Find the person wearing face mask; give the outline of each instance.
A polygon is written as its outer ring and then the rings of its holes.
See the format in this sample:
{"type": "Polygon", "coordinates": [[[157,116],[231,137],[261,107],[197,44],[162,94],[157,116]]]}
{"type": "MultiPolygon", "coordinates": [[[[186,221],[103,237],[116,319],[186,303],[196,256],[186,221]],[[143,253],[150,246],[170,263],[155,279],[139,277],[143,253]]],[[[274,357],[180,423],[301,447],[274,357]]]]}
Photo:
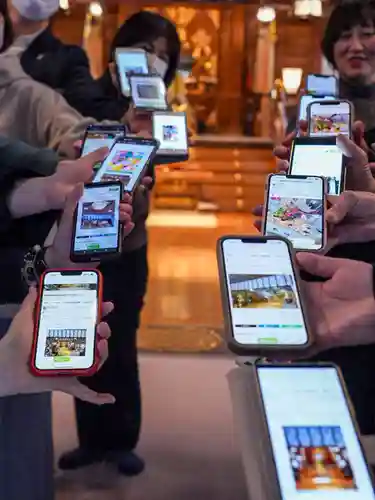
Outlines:
{"type": "MultiPolygon", "coordinates": [[[[79,447],[60,456],[59,465],[62,470],[71,470],[97,462],[106,461],[113,463],[121,474],[128,475],[138,475],[144,468],[144,461],[134,453],[139,439],[141,423],[141,398],[138,368],[136,336],[148,280],[146,219],[148,215],[148,196],[145,192],[144,199],[143,224],[135,227],[132,233],[142,230],[142,237],[130,252],[125,253],[114,263],[109,262],[101,266],[105,281],[111,292],[108,296],[115,305],[115,310],[108,319],[112,333],[109,355],[105,370],[92,377],[89,388],[104,387],[116,396],[116,403],[110,408],[102,408],[98,411],[94,405],[76,400],[76,412],[79,447]]],[[[167,19],[157,14],[145,10],[133,15],[122,24],[115,36],[110,49],[110,62],[103,76],[97,81],[98,87],[104,95],[112,99],[118,106],[105,106],[99,107],[96,103],[90,106],[90,95],[73,104],[81,113],[99,119],[117,120],[129,106],[129,99],[121,95],[117,79],[117,73],[114,64],[114,52],[117,47],[135,47],[144,49],[147,53],[151,71],[162,75],[167,87],[171,84],[175,76],[180,52],[180,43],[175,26],[167,19]]],[[[151,117],[146,114],[139,115],[131,110],[128,121],[129,129],[134,132],[150,129],[151,117]]],[[[153,177],[153,168],[148,175],[153,177]]]]}

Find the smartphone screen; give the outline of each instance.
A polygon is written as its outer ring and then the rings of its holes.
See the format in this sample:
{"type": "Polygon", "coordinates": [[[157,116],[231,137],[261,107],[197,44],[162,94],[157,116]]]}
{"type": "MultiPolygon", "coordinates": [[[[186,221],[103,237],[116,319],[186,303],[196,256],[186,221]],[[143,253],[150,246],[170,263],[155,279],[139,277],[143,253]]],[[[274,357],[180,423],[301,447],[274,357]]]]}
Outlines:
{"type": "Polygon", "coordinates": [[[285,241],[274,239],[270,239],[264,242],[251,242],[251,240],[231,239],[225,239],[222,243],[227,290],[229,299],[233,338],[241,345],[275,345],[304,346],[308,341],[308,334],[298,290],[289,247],[285,241]]]}
{"type": "MultiPolygon", "coordinates": [[[[81,152],[81,156],[84,156],[99,149],[99,148],[106,147],[110,150],[117,138],[125,135],[125,129],[122,125],[119,128],[108,130],[104,128],[90,128],[86,131],[85,138],[83,143],[81,152]]],[[[94,171],[101,167],[101,162],[97,162],[93,167],[94,171]]]]}
{"type": "Polygon", "coordinates": [[[138,141],[135,139],[130,139],[126,140],[120,140],[115,143],[107,157],[102,164],[101,168],[97,172],[93,182],[101,182],[116,181],[121,182],[125,191],[132,192],[136,186],[157,146],[153,142],[138,141]]]}
{"type": "Polygon", "coordinates": [[[336,368],[327,366],[257,366],[257,373],[264,410],[280,487],[281,500],[373,500],[375,496],[367,466],[350,412],[344,391],[336,368]]]}
{"type": "Polygon", "coordinates": [[[79,201],[76,211],[72,243],[72,260],[75,261],[81,257],[84,261],[86,257],[92,257],[119,252],[121,231],[119,216],[120,203],[122,195],[122,187],[121,183],[104,183],[102,184],[90,184],[85,186],[84,192],[82,197],[79,201]]]}
{"type": "Polygon", "coordinates": [[[148,74],[149,70],[148,65],[146,52],[142,49],[117,49],[115,52],[115,57],[120,83],[122,93],[127,96],[130,95],[129,75],[133,73],[138,74],[148,74]]]}
{"type": "Polygon", "coordinates": [[[143,76],[129,76],[132,99],[135,107],[153,110],[163,110],[167,109],[166,88],[163,79],[159,76],[151,76],[147,75],[143,76]]]}
{"type": "Polygon", "coordinates": [[[336,144],[336,137],[318,138],[303,137],[305,138],[299,138],[293,142],[289,172],[290,175],[314,175],[323,176],[326,180],[326,186],[328,194],[333,195],[338,195],[343,191],[345,178],[344,161],[343,153],[336,144]]]}
{"type": "Polygon", "coordinates": [[[313,137],[320,136],[335,136],[339,134],[350,136],[351,132],[351,108],[349,102],[345,101],[340,101],[324,102],[318,101],[310,104],[308,108],[309,120],[309,135],[313,137]]]}
{"type": "Polygon", "coordinates": [[[153,115],[153,137],[158,140],[160,144],[157,154],[169,155],[186,155],[188,152],[188,141],[187,134],[186,115],[183,113],[161,113],[155,112],[153,115]]]}
{"type": "Polygon", "coordinates": [[[318,97],[311,95],[302,95],[300,99],[298,120],[306,120],[308,119],[308,115],[307,110],[309,104],[315,101],[328,100],[336,100],[336,98],[332,96],[328,96],[318,97]]]}
{"type": "Polygon", "coordinates": [[[321,75],[309,74],[307,77],[307,83],[306,85],[308,94],[319,96],[337,96],[337,80],[335,76],[331,75],[321,75]]]}
{"type": "Polygon", "coordinates": [[[86,271],[71,271],[65,272],[53,271],[47,272],[41,285],[40,312],[37,327],[37,340],[35,356],[35,367],[39,370],[84,370],[92,367],[95,360],[95,330],[97,321],[99,289],[99,276],[97,272],[90,270],[86,271]]]}
{"type": "Polygon", "coordinates": [[[318,250],[324,247],[324,179],[316,176],[304,177],[297,177],[278,175],[271,175],[269,178],[268,193],[266,205],[266,214],[263,234],[281,236],[290,240],[294,248],[301,250],[318,250]]]}

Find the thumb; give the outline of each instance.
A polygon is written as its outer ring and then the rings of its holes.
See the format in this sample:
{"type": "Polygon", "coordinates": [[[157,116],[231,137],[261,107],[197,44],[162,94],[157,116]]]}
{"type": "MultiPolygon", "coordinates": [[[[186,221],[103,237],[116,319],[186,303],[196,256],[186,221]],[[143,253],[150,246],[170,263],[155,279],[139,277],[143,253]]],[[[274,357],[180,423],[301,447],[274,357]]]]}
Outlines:
{"type": "Polygon", "coordinates": [[[84,184],[77,184],[69,194],[66,200],[65,206],[61,220],[61,225],[67,219],[72,219],[79,200],[82,197],[83,193],[84,184]]]}
{"type": "Polygon", "coordinates": [[[353,139],[357,145],[361,146],[362,139],[364,138],[364,134],[365,128],[363,122],[359,121],[355,121],[353,125],[352,132],[353,139]]]}
{"type": "Polygon", "coordinates": [[[92,176],[92,170],[96,163],[103,162],[108,155],[109,151],[107,147],[102,147],[76,160],[76,172],[83,172],[79,179],[76,180],[79,182],[87,182],[92,176]],[[87,179],[87,173],[91,174],[87,179]]]}
{"type": "Polygon", "coordinates": [[[33,315],[37,296],[37,291],[35,287],[30,287],[29,290],[28,294],[24,300],[20,309],[24,312],[28,312],[33,315]]]}
{"type": "Polygon", "coordinates": [[[358,198],[354,192],[350,191],[346,191],[339,196],[334,202],[331,208],[327,211],[326,218],[327,222],[336,225],[343,221],[344,218],[351,214],[355,206],[358,202],[358,198]]]}
{"type": "Polygon", "coordinates": [[[297,259],[298,263],[302,269],[308,272],[313,275],[322,277],[323,278],[332,278],[335,273],[339,270],[342,265],[342,259],[338,259],[319,255],[310,253],[301,253],[303,252],[297,254],[297,259]]]}
{"type": "Polygon", "coordinates": [[[346,157],[351,159],[355,164],[360,163],[361,166],[367,165],[368,161],[366,153],[353,141],[344,135],[341,134],[337,136],[336,143],[338,147],[343,153],[346,157]]]}

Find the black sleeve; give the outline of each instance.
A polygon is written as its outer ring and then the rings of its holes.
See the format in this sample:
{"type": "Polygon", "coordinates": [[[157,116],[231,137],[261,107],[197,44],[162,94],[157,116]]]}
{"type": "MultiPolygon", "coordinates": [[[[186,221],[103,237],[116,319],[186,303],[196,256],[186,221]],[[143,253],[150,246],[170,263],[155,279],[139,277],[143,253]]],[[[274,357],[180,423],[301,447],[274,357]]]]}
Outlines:
{"type": "Polygon", "coordinates": [[[80,113],[84,116],[89,116],[94,118],[99,121],[106,120],[120,121],[123,117],[129,107],[129,101],[125,99],[120,99],[105,95],[101,86],[92,76],[90,71],[89,62],[84,50],[76,46],[66,47],[68,52],[66,60],[69,67],[64,83],[64,89],[63,94],[68,103],[80,113]]]}

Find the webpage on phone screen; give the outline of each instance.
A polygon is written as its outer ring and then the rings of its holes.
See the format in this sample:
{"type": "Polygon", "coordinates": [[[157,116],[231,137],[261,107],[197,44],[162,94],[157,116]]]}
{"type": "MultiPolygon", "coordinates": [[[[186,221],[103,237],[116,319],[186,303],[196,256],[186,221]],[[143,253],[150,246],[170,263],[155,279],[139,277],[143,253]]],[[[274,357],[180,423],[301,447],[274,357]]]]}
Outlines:
{"type": "Polygon", "coordinates": [[[77,253],[114,251],[118,246],[119,214],[121,195],[121,186],[113,186],[109,185],[95,188],[88,188],[84,190],[84,194],[79,202],[77,212],[77,220],[74,244],[74,252],[77,253]]]}
{"type": "Polygon", "coordinates": [[[323,78],[318,76],[310,75],[308,78],[308,90],[309,92],[318,96],[332,95],[336,95],[336,80],[334,77],[330,78],[323,78]]]}
{"type": "Polygon", "coordinates": [[[138,179],[150,157],[154,149],[154,146],[146,144],[125,143],[119,142],[114,145],[108,156],[97,173],[94,180],[97,182],[114,181],[120,181],[123,185],[124,189],[129,192],[133,191],[137,183],[138,179]]]}
{"type": "Polygon", "coordinates": [[[373,500],[375,497],[364,459],[341,386],[337,371],[330,367],[303,367],[293,368],[283,367],[275,368],[259,367],[257,371],[280,487],[282,500],[373,500]]]}
{"type": "Polygon", "coordinates": [[[97,274],[89,271],[78,275],[63,276],[59,273],[47,273],[43,286],[36,358],[36,367],[42,370],[65,369],[86,369],[92,367],[94,360],[95,328],[97,312],[97,274]]]}
{"type": "Polygon", "coordinates": [[[309,128],[311,136],[334,136],[339,134],[350,135],[351,116],[349,103],[343,102],[338,105],[321,105],[317,103],[312,103],[310,109],[310,121],[309,128]]]}
{"type": "Polygon", "coordinates": [[[146,54],[143,52],[134,52],[130,51],[128,52],[120,52],[116,54],[116,59],[119,70],[119,73],[121,81],[121,86],[122,90],[128,93],[130,92],[130,87],[128,77],[129,74],[148,74],[148,67],[146,54]]]}
{"type": "Polygon", "coordinates": [[[307,341],[307,334],[289,253],[287,245],[282,241],[270,240],[266,243],[259,244],[253,243],[244,243],[239,240],[224,240],[223,245],[224,261],[232,324],[233,334],[236,341],[241,344],[269,344],[304,345],[307,341]]]}
{"type": "Polygon", "coordinates": [[[154,118],[154,136],[160,143],[159,152],[161,153],[165,152],[169,153],[174,152],[186,152],[188,148],[187,139],[185,118],[182,116],[175,116],[171,114],[169,115],[156,115],[154,118]]]}
{"type": "Polygon", "coordinates": [[[291,169],[291,175],[316,175],[326,177],[328,194],[333,195],[339,195],[342,190],[341,179],[342,179],[343,155],[341,151],[335,144],[331,145],[322,145],[296,144],[293,149],[293,155],[291,169]]]}
{"type": "Polygon", "coordinates": [[[271,176],[270,181],[265,228],[265,235],[272,235],[281,236],[290,240],[295,248],[316,250],[322,248],[323,244],[324,211],[323,190],[323,182],[321,178],[311,177],[304,179],[288,178],[284,176],[271,176]]]}

